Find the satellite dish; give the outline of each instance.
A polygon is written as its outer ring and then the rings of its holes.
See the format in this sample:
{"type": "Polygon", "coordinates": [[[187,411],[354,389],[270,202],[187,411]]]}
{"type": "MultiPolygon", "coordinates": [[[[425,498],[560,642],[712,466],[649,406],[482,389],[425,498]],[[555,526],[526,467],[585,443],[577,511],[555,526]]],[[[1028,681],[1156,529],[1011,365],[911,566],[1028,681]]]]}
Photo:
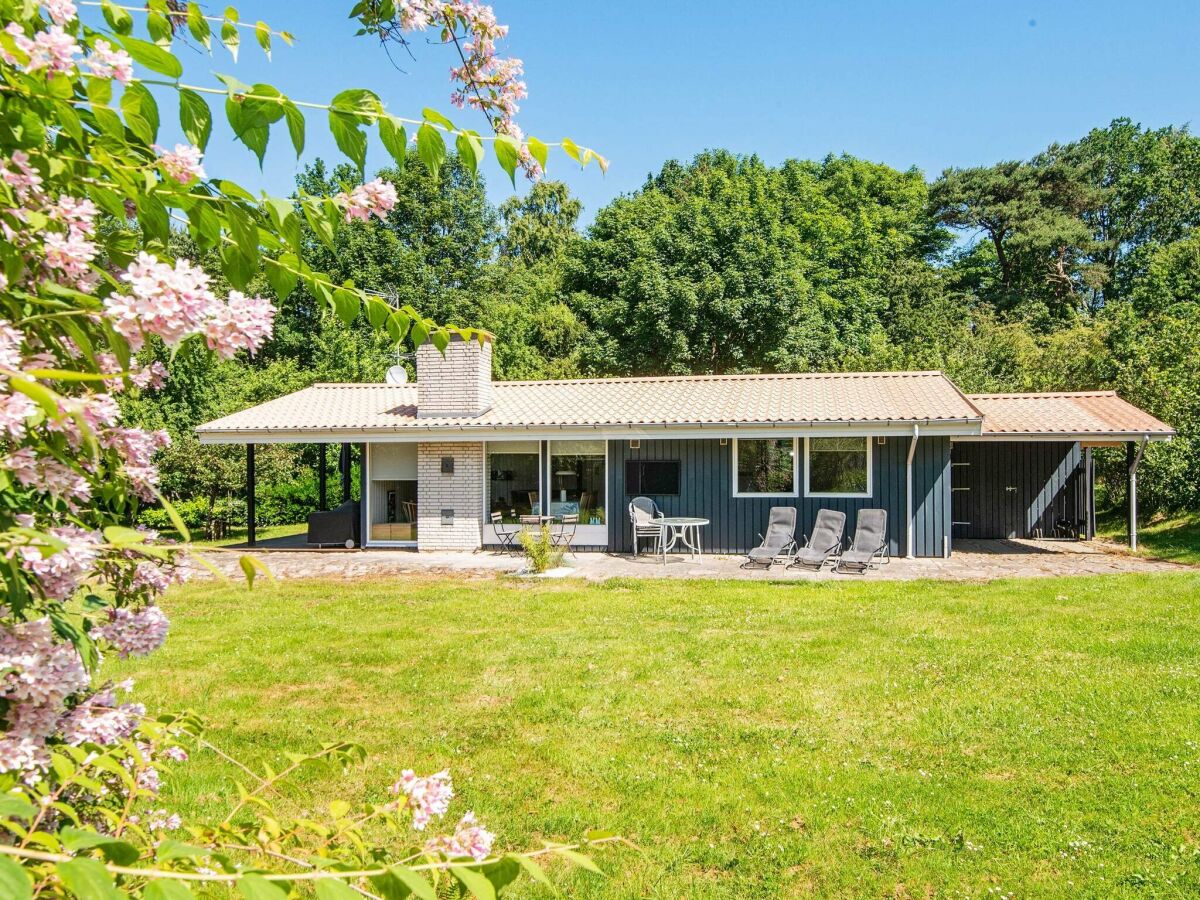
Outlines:
{"type": "Polygon", "coordinates": [[[402,365],[394,365],[388,369],[385,379],[388,384],[397,385],[402,385],[407,383],[408,379],[408,373],[406,368],[402,365]]]}

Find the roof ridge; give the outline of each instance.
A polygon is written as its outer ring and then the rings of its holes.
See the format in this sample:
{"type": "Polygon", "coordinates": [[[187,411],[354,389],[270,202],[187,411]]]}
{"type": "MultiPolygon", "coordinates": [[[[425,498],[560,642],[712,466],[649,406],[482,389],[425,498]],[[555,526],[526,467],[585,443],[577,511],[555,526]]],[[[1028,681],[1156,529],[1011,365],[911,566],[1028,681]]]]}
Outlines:
{"type": "Polygon", "coordinates": [[[928,377],[938,377],[951,380],[940,370],[894,370],[886,371],[764,373],[743,373],[601,377],[566,379],[537,379],[493,381],[493,386],[580,384],[606,384],[703,381],[735,381],[785,379],[789,380],[812,379],[928,377]]]}

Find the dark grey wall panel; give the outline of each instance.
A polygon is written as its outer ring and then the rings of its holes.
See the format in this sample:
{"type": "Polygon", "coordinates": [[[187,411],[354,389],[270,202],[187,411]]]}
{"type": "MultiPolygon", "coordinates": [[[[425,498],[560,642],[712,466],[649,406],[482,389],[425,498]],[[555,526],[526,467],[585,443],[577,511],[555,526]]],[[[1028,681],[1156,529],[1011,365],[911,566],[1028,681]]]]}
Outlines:
{"type": "Polygon", "coordinates": [[[974,539],[1024,538],[1053,535],[1055,521],[1060,518],[1079,520],[1086,518],[1087,486],[1082,452],[1077,442],[987,442],[958,442],[953,445],[952,468],[953,536],[974,539]]]}
{"type": "MultiPolygon", "coordinates": [[[[630,552],[631,542],[627,505],[632,498],[625,489],[625,461],[632,459],[681,461],[680,495],[654,497],[666,515],[707,517],[712,523],[701,532],[706,552],[742,553],[757,543],[757,534],[764,529],[771,506],[795,506],[798,510],[798,537],[809,529],[820,507],[846,512],[848,534],[853,531],[859,508],[885,508],[888,512],[888,530],[892,553],[901,556],[905,551],[906,458],[911,438],[891,435],[881,444],[871,437],[874,469],[872,497],[858,499],[787,497],[734,497],[732,481],[732,439],[723,446],[718,438],[675,440],[642,439],[639,448],[631,448],[628,439],[609,442],[609,546],[618,552],[630,552]]],[[[949,441],[945,438],[920,439],[914,463],[914,501],[918,511],[916,555],[941,556],[949,524],[949,441]]]]}

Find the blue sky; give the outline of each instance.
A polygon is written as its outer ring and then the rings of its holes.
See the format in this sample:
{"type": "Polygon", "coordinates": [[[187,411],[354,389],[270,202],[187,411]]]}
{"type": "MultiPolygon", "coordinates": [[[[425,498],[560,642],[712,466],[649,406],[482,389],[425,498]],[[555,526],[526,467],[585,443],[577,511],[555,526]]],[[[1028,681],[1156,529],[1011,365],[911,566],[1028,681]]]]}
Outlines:
{"type": "MultiPolygon", "coordinates": [[[[593,167],[582,173],[563,156],[552,157],[550,175],[565,179],[585,204],[585,221],[613,197],[636,188],[668,158],[687,158],[712,146],[758,154],[770,162],[843,152],[936,176],[946,166],[976,165],[1027,155],[1123,115],[1150,126],[1191,123],[1198,116],[1200,75],[1200,3],[1172,0],[1151,4],[1117,0],[868,2],[602,2],[495,0],[498,18],[512,27],[504,54],[524,58],[530,95],[519,118],[526,132],[550,141],[565,135],[597,149],[612,160],[607,177],[593,167]]],[[[211,58],[182,49],[189,80],[212,84],[211,71],[233,73],[246,82],[268,81],[296,99],[326,101],[344,87],[370,87],[399,115],[415,115],[429,105],[484,130],[476,115],[455,112],[448,102],[450,50],[415,40],[412,60],[398,56],[400,72],[370,39],[354,37],[348,2],[245,2],[238,4],[244,21],[260,18],[296,34],[296,47],[277,46],[269,64],[251,41],[236,66],[219,46],[211,58]]],[[[232,176],[248,187],[286,194],[298,168],[280,122],[261,173],[252,154],[219,129],[209,146],[208,172],[232,176]]],[[[310,116],[307,158],[337,156],[320,113],[310,116]]],[[[506,177],[490,158],[485,170],[494,201],[512,193],[506,177]]],[[[382,148],[373,140],[367,167],[384,164],[382,148]]],[[[174,111],[164,109],[163,121],[174,123],[174,111]]],[[[178,136],[164,127],[164,140],[178,136]]]]}

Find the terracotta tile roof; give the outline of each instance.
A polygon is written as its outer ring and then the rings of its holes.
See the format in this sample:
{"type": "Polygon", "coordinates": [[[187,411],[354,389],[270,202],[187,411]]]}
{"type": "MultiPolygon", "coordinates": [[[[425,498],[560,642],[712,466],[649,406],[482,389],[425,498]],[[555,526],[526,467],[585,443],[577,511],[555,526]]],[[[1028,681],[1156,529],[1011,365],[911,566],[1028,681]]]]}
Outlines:
{"type": "Polygon", "coordinates": [[[968,399],[984,413],[983,435],[1059,435],[1080,437],[1114,437],[1144,435],[1164,439],[1176,434],[1171,427],[1122,399],[1114,391],[984,394],[968,395],[968,399]]]}
{"type": "Polygon", "coordinates": [[[977,433],[981,414],[941,372],[893,372],[703,376],[495,382],[493,407],[480,417],[416,417],[417,385],[319,384],[203,425],[197,430],[203,439],[249,432],[286,434],[304,432],[401,432],[409,430],[474,430],[538,428],[745,425],[767,426],[854,423],[964,423],[964,433],[977,433]]]}

